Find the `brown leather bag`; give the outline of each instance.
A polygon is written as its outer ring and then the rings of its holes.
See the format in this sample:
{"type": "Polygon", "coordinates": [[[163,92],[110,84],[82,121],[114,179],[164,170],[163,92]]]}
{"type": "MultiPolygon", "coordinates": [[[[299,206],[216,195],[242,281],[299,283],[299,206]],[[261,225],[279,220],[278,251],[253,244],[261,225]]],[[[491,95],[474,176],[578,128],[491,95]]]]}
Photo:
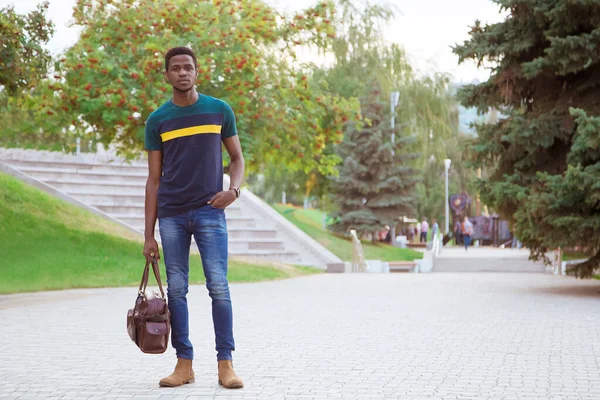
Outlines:
{"type": "Polygon", "coordinates": [[[139,347],[142,352],[152,354],[160,354],[165,352],[168,346],[170,331],[170,315],[167,304],[160,277],[160,273],[157,260],[154,258],[152,262],[147,261],[145,267],[134,308],[129,310],[127,314],[127,330],[130,337],[135,344],[139,347]],[[149,267],[151,264],[160,292],[160,294],[153,291],[149,293],[146,292],[149,275],[149,267]]]}

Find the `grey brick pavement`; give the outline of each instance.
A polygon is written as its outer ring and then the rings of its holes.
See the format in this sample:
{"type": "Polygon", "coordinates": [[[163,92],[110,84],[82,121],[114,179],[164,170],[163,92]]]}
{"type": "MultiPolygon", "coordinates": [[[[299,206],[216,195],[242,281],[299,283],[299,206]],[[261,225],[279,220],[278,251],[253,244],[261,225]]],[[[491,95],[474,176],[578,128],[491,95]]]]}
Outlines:
{"type": "Polygon", "coordinates": [[[238,373],[245,379],[246,389],[233,392],[218,388],[209,299],[203,286],[193,287],[190,292],[192,340],[196,351],[196,383],[182,388],[158,389],[158,379],[171,372],[174,362],[174,351],[161,355],[144,355],[130,342],[125,330],[125,316],[134,299],[136,288],[84,290],[0,297],[0,398],[5,399],[264,399],[562,399],[600,399],[600,282],[537,274],[396,274],[388,275],[323,275],[269,283],[232,285],[237,349],[235,356],[238,373]]]}

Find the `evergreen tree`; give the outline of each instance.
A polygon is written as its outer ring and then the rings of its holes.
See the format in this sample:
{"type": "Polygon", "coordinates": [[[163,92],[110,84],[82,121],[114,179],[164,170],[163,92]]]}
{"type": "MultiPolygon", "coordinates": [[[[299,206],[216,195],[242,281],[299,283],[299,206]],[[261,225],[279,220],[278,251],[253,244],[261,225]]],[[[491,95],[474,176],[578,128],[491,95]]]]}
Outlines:
{"type": "Polygon", "coordinates": [[[410,165],[416,155],[407,152],[406,147],[413,141],[412,137],[396,137],[395,142],[391,141],[392,130],[387,122],[386,111],[389,107],[378,84],[374,83],[373,88],[367,96],[361,100],[361,111],[367,122],[362,126],[349,129],[340,150],[344,161],[340,169],[340,175],[333,185],[340,211],[333,215],[338,220],[332,226],[332,230],[345,233],[350,229],[356,229],[360,236],[365,233],[378,230],[385,226],[394,224],[401,215],[413,215],[416,206],[415,189],[418,179],[416,172],[410,165]]]}
{"type": "Polygon", "coordinates": [[[483,199],[512,221],[517,237],[532,250],[532,258],[541,258],[551,249],[581,247],[589,252],[590,260],[573,268],[579,277],[590,277],[600,264],[600,84],[600,1],[533,0],[525,2],[520,0],[496,0],[508,14],[503,22],[486,26],[477,22],[470,32],[471,39],[454,49],[460,60],[473,59],[481,65],[490,65],[492,73],[488,82],[463,88],[460,95],[465,106],[476,106],[481,113],[495,106],[505,117],[495,124],[477,126],[478,137],[471,149],[476,163],[488,167],[489,177],[481,182],[483,199]]]}

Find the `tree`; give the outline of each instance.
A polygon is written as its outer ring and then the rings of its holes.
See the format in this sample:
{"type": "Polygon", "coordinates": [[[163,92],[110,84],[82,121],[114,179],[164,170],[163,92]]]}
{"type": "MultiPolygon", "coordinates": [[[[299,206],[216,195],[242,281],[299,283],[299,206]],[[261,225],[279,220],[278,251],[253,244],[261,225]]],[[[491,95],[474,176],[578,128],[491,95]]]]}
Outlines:
{"type": "Polygon", "coordinates": [[[348,131],[340,150],[345,156],[344,162],[340,170],[340,175],[333,185],[339,205],[339,211],[333,215],[339,220],[331,226],[332,230],[345,233],[351,228],[362,234],[375,231],[387,225],[394,225],[400,215],[413,215],[416,204],[414,191],[418,178],[415,170],[409,166],[411,161],[417,155],[407,153],[405,149],[414,139],[407,137],[400,137],[391,143],[391,129],[384,118],[386,107],[379,84],[373,83],[373,88],[367,97],[361,100],[361,110],[367,124],[362,127],[353,127],[348,131]]]}
{"type": "Polygon", "coordinates": [[[384,25],[391,23],[395,16],[395,8],[380,4],[369,4],[357,6],[353,0],[338,0],[337,7],[340,11],[336,15],[335,23],[338,33],[333,40],[332,53],[334,60],[333,68],[323,71],[326,75],[329,86],[333,91],[345,98],[360,98],[367,95],[371,91],[370,83],[376,80],[386,91],[396,86],[398,82],[411,75],[412,71],[404,51],[399,45],[385,43],[383,32],[384,25]]]}
{"type": "MultiPolygon", "coordinates": [[[[382,89],[382,101],[389,99],[391,91],[398,91],[400,95],[398,107],[394,112],[397,129],[402,135],[415,137],[413,142],[402,150],[411,153],[420,153],[422,157],[410,159],[410,165],[417,168],[419,173],[426,174],[428,168],[443,167],[442,160],[447,157],[447,150],[457,139],[455,100],[450,90],[450,77],[445,74],[434,74],[430,76],[420,77],[415,74],[403,50],[399,45],[386,43],[383,37],[383,26],[392,22],[395,16],[395,8],[376,4],[368,4],[364,7],[358,6],[352,0],[339,0],[338,5],[339,11],[336,23],[338,34],[334,40],[333,51],[335,63],[332,68],[323,72],[332,91],[346,98],[367,96],[372,82],[376,80],[382,89]],[[431,165],[432,156],[439,165],[431,165]]],[[[436,194],[423,181],[416,186],[419,197],[418,205],[431,205],[423,210],[429,214],[435,206],[436,194]]],[[[389,102],[381,117],[390,117],[389,102]]],[[[443,198],[441,204],[443,209],[443,198]]]]}
{"type": "Polygon", "coordinates": [[[27,135],[23,135],[23,126],[39,119],[36,113],[30,109],[32,92],[46,74],[51,60],[51,54],[44,48],[54,31],[54,26],[47,18],[46,14],[49,3],[45,2],[38,5],[35,10],[27,14],[17,14],[12,6],[0,9],[0,146],[12,147],[17,146],[23,147],[31,143],[42,144],[47,138],[34,127],[27,135]],[[22,140],[26,136],[28,140],[22,140]]]}
{"type": "Polygon", "coordinates": [[[353,0],[338,0],[338,10],[336,24],[338,33],[333,43],[334,66],[325,72],[329,89],[345,98],[359,98],[367,95],[371,89],[371,82],[376,81],[381,85],[383,96],[387,99],[392,91],[399,91],[400,99],[396,113],[396,125],[407,134],[415,136],[414,151],[423,154],[422,158],[415,159],[415,165],[422,169],[431,155],[441,160],[445,158],[449,140],[456,140],[455,99],[450,86],[451,78],[448,74],[436,73],[423,77],[416,75],[402,47],[395,43],[387,43],[384,39],[383,28],[395,20],[396,7],[369,3],[360,7],[353,0]]]}
{"type": "Polygon", "coordinates": [[[80,39],[56,65],[54,81],[47,83],[47,102],[41,104],[40,109],[53,117],[51,124],[73,128],[76,133],[86,139],[114,146],[122,155],[137,156],[142,148],[144,125],[149,113],[169,98],[170,88],[164,80],[164,54],[168,48],[188,44],[197,54],[199,76],[197,88],[201,92],[224,99],[231,104],[236,115],[242,143],[249,168],[254,171],[263,162],[284,165],[293,170],[301,169],[331,171],[337,160],[335,155],[323,154],[325,144],[341,140],[342,119],[353,118],[359,108],[344,99],[324,93],[299,62],[293,61],[297,47],[308,44],[324,49],[330,47],[335,31],[330,21],[334,12],[334,6],[327,0],[289,18],[279,14],[260,0],[239,0],[204,2],[177,0],[138,1],[134,0],[78,0],[74,10],[74,23],[83,27],[80,39]]]}
{"type": "Polygon", "coordinates": [[[47,50],[43,48],[54,32],[54,25],[45,17],[49,2],[43,2],[37,6],[37,9],[25,15],[17,14],[12,6],[0,9],[0,90],[5,91],[8,96],[15,96],[23,90],[33,88],[46,73],[52,57],[47,50]]]}
{"type": "Polygon", "coordinates": [[[488,82],[464,87],[460,94],[464,105],[478,107],[481,114],[492,107],[499,109],[505,117],[495,124],[477,125],[478,137],[471,146],[471,156],[477,165],[488,166],[489,177],[481,182],[483,198],[512,222],[517,236],[531,251],[532,258],[539,259],[550,249],[580,246],[589,251],[590,260],[573,268],[578,277],[590,277],[600,264],[600,188],[598,184],[600,173],[600,103],[597,99],[600,86],[600,3],[592,1],[576,1],[536,0],[525,2],[514,0],[497,1],[508,16],[503,22],[486,26],[476,22],[470,33],[471,39],[453,49],[461,60],[472,59],[491,68],[492,74],[488,82]]]}

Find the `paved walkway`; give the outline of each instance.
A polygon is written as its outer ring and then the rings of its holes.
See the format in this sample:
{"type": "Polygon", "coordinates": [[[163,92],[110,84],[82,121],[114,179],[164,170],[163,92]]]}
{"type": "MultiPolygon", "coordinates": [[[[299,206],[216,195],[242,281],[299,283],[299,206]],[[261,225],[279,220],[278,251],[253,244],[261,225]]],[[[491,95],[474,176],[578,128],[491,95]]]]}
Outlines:
{"type": "Polygon", "coordinates": [[[336,398],[359,399],[600,399],[600,282],[538,274],[447,274],[322,275],[268,283],[233,285],[237,369],[248,387],[235,393],[218,388],[209,302],[204,287],[193,287],[190,294],[192,341],[196,347],[196,383],[182,388],[158,389],[157,380],[171,371],[175,359],[172,349],[163,355],[142,355],[128,338],[125,329],[126,312],[134,300],[135,288],[72,291],[0,298],[0,398],[5,399],[208,399],[323,399],[336,398]]]}

